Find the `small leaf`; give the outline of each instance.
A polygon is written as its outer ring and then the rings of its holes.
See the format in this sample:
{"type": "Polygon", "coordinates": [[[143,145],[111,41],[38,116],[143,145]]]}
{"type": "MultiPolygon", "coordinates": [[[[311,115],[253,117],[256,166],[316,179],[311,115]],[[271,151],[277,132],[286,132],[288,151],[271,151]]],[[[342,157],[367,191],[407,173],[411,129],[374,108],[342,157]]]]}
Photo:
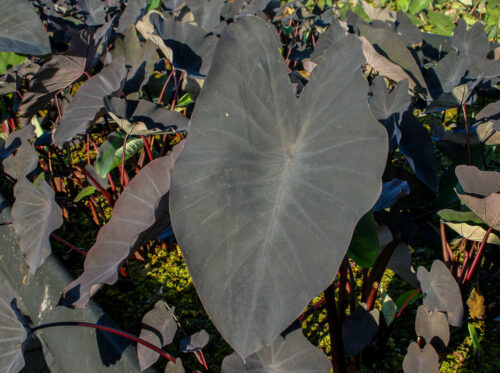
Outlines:
{"type": "Polygon", "coordinates": [[[461,327],[464,312],[460,290],[456,281],[453,277],[449,270],[443,262],[439,260],[434,260],[430,273],[421,265],[417,271],[417,276],[422,288],[422,292],[425,294],[424,301],[424,305],[429,309],[436,309],[447,314],[449,324],[453,326],[461,327]]]}
{"type": "Polygon", "coordinates": [[[361,266],[363,268],[368,268],[372,267],[377,257],[379,250],[379,244],[377,227],[373,213],[373,211],[370,211],[360,219],[353,233],[353,236],[346,255],[355,261],[357,265],[361,266]]]}
{"type": "MultiPolygon", "coordinates": [[[[142,320],[142,330],[141,328],[140,338],[145,340],[154,345],[161,348],[171,343],[177,330],[177,324],[174,318],[175,307],[169,309],[163,300],[158,300],[153,309],[146,313],[142,320]]],[[[138,343],[137,350],[140,368],[141,371],[145,370],[156,362],[160,355],[156,352],[138,343]]]]}
{"type": "Polygon", "coordinates": [[[430,312],[426,306],[422,305],[418,307],[415,325],[416,334],[424,338],[427,344],[431,343],[434,337],[438,337],[445,346],[448,346],[450,335],[449,327],[446,315],[444,313],[436,311],[430,312]]]}
{"type": "Polygon", "coordinates": [[[105,142],[100,146],[98,154],[96,159],[95,166],[96,171],[99,176],[103,179],[111,170],[115,162],[115,154],[118,149],[123,145],[124,137],[125,137],[123,133],[113,132],[108,135],[108,136],[105,142]]]}
{"type": "Polygon", "coordinates": [[[468,324],[468,330],[470,338],[471,338],[472,344],[476,353],[480,355],[484,354],[483,353],[483,351],[480,345],[478,336],[474,327],[473,324],[469,323],[468,324]]]}
{"type": "Polygon", "coordinates": [[[165,369],[164,373],[185,373],[185,370],[182,364],[182,361],[178,356],[175,363],[171,361],[168,362],[165,369]]]}
{"type": "Polygon", "coordinates": [[[368,312],[365,303],[360,303],[353,313],[347,317],[342,325],[342,335],[345,351],[348,356],[354,356],[360,353],[365,347],[369,345],[379,329],[379,319],[380,315],[378,309],[374,309],[368,312]]]}
{"type": "Polygon", "coordinates": [[[395,303],[389,295],[389,294],[385,292],[383,288],[381,288],[382,313],[383,313],[386,324],[389,325],[392,323],[395,318],[397,311],[397,307],[395,303]]]}
{"type": "Polygon", "coordinates": [[[193,352],[201,350],[209,341],[209,334],[203,329],[198,332],[192,335],[182,339],[180,345],[180,350],[185,353],[193,352]]]}
{"type": "Polygon", "coordinates": [[[331,363],[321,350],[310,343],[304,336],[301,329],[296,329],[284,335],[280,335],[271,345],[264,347],[244,360],[235,352],[223,359],[221,373],[271,373],[290,372],[329,373],[331,368],[331,363]]]}
{"type": "Polygon", "coordinates": [[[408,351],[404,359],[403,363],[403,367],[404,373],[439,373],[439,359],[438,355],[432,345],[426,344],[423,350],[421,350],[417,343],[413,342],[409,346],[408,351]]]}
{"type": "Polygon", "coordinates": [[[94,193],[96,189],[97,188],[93,186],[89,186],[85,188],[78,193],[74,200],[74,202],[78,202],[85,198],[86,197],[94,193]]]}

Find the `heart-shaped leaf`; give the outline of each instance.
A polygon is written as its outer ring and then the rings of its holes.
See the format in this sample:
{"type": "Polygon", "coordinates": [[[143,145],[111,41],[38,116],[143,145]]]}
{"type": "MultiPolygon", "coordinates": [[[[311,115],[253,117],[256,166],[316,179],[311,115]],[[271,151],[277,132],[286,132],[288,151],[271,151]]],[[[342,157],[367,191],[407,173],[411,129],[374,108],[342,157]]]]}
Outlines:
{"type": "Polygon", "coordinates": [[[112,217],[99,231],[96,242],[89,251],[85,260],[83,274],[65,288],[64,295],[70,303],[78,307],[84,307],[88,302],[94,286],[101,283],[114,284],[118,278],[118,269],[123,260],[127,258],[141,234],[154,224],[161,209],[160,202],[170,188],[170,174],[175,162],[183,147],[183,143],[174,147],[170,155],[156,159],[145,166],[129,183],[115,204],[112,217]]]}
{"type": "Polygon", "coordinates": [[[119,22],[119,26],[117,29],[118,32],[123,32],[127,27],[135,24],[145,13],[148,0],[128,0],[125,10],[120,17],[119,22]]]}
{"type": "Polygon", "coordinates": [[[115,95],[120,93],[127,73],[124,57],[115,59],[98,74],[94,76],[84,83],[78,90],[61,120],[54,134],[54,144],[61,146],[65,142],[70,141],[77,134],[81,134],[85,133],[89,125],[102,114],[102,110],[104,107],[104,97],[111,95],[115,95]]]}
{"type": "Polygon", "coordinates": [[[182,361],[178,356],[175,363],[170,361],[168,362],[166,367],[164,373],[185,373],[185,370],[182,364],[182,361]]]}
{"type": "Polygon", "coordinates": [[[449,343],[450,335],[449,327],[446,315],[444,313],[436,311],[430,312],[428,308],[423,305],[418,307],[415,325],[416,334],[424,338],[427,344],[431,343],[434,337],[439,338],[446,347],[449,343]]]}
{"type": "Polygon", "coordinates": [[[11,154],[3,163],[4,171],[13,178],[20,179],[24,177],[34,170],[38,163],[38,155],[33,145],[28,140],[34,136],[33,126],[27,125],[20,130],[12,132],[7,138],[5,146],[8,148],[17,143],[21,143],[16,154],[11,154]]]}
{"type": "Polygon", "coordinates": [[[454,31],[454,35],[451,39],[451,45],[459,51],[460,55],[464,57],[466,62],[465,66],[467,70],[486,59],[486,57],[490,50],[490,47],[487,35],[484,31],[484,27],[480,22],[476,22],[468,32],[465,20],[463,19],[459,19],[457,26],[454,31]]]}
{"type": "Polygon", "coordinates": [[[367,312],[365,303],[360,303],[358,307],[354,311],[354,312],[345,319],[342,325],[342,335],[345,351],[348,356],[354,356],[360,353],[365,347],[369,345],[379,329],[379,323],[380,313],[377,308],[367,312]]]}
{"type": "Polygon", "coordinates": [[[17,182],[14,188],[15,200],[11,213],[14,230],[19,239],[19,244],[21,252],[24,256],[29,268],[30,273],[34,274],[38,268],[44,261],[51,252],[49,237],[51,232],[61,226],[63,222],[61,209],[54,200],[55,193],[45,180],[40,180],[38,189],[29,181],[22,176],[17,182]]]}
{"type": "Polygon", "coordinates": [[[102,0],[76,0],[77,8],[82,15],[85,20],[85,23],[89,26],[98,26],[104,24],[106,15],[105,4],[102,0]]]}
{"type": "Polygon", "coordinates": [[[413,342],[409,346],[408,351],[404,359],[403,363],[403,367],[404,373],[439,373],[439,359],[438,355],[432,345],[426,344],[423,350],[421,350],[417,343],[413,342]]]}
{"type": "MultiPolygon", "coordinates": [[[[175,307],[169,309],[163,300],[158,300],[153,309],[146,313],[142,320],[142,327],[140,337],[141,338],[158,347],[161,348],[171,343],[177,330],[177,323],[174,318],[175,307]]],[[[155,363],[159,357],[158,353],[140,344],[138,344],[137,348],[140,370],[143,371],[155,363]]]]}
{"type": "Polygon", "coordinates": [[[500,115],[500,100],[499,100],[485,106],[476,116],[476,119],[479,120],[485,118],[492,118],[497,119],[500,115]]]}
{"type": "Polygon", "coordinates": [[[209,341],[209,334],[205,330],[201,330],[194,334],[183,339],[180,344],[180,350],[186,353],[190,352],[194,352],[203,349],[209,341]]]}
{"type": "Polygon", "coordinates": [[[302,312],[311,299],[331,283],[345,254],[357,221],[375,202],[381,190],[380,176],[385,165],[387,142],[384,128],[374,119],[366,100],[367,84],[359,69],[363,61],[358,40],[348,35],[332,45],[313,72],[299,99],[293,93],[282,58],[276,33],[270,25],[256,17],[242,17],[239,22],[226,27],[214,57],[215,61],[198,100],[192,117],[186,148],[175,169],[170,206],[175,234],[202,302],[217,328],[243,359],[270,343],[302,312]],[[346,92],[336,87],[350,87],[346,92]]]}
{"type": "Polygon", "coordinates": [[[24,367],[25,363],[23,353],[23,343],[26,338],[27,334],[25,327],[21,324],[12,308],[12,302],[15,302],[16,294],[6,279],[0,279],[0,312],[1,316],[0,320],[0,373],[18,373],[24,367]]]}
{"type": "Polygon", "coordinates": [[[257,352],[251,355],[244,361],[238,354],[234,353],[228,356],[223,360],[221,373],[233,373],[237,372],[242,373],[277,373],[284,372],[297,373],[301,372],[316,373],[329,373],[331,368],[331,363],[321,350],[310,343],[304,336],[301,329],[296,329],[283,336],[279,336],[271,345],[263,348],[257,352]]]}
{"type": "Polygon", "coordinates": [[[50,43],[48,35],[33,6],[30,2],[23,0],[2,0],[0,4],[0,51],[13,52],[29,55],[45,55],[51,53],[50,43]]]}
{"type": "Polygon", "coordinates": [[[422,290],[425,295],[424,300],[424,305],[429,309],[446,312],[448,319],[448,323],[453,326],[461,327],[463,316],[463,307],[461,294],[458,285],[449,270],[443,262],[439,260],[435,260],[432,265],[430,273],[421,265],[417,271],[417,277],[420,282],[422,290]]]}

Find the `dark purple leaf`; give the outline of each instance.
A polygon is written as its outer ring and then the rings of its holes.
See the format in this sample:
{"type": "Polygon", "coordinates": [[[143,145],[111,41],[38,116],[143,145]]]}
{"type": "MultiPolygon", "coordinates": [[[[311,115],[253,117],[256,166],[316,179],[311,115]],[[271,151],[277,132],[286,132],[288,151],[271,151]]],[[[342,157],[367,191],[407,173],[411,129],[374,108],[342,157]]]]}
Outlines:
{"type": "Polygon", "coordinates": [[[0,279],[0,340],[0,373],[18,373],[24,367],[25,363],[23,353],[23,343],[27,336],[26,330],[17,317],[11,306],[13,301],[15,302],[16,294],[6,279],[0,279]]]}
{"type": "Polygon", "coordinates": [[[435,350],[430,344],[426,344],[423,350],[421,350],[417,343],[413,342],[409,345],[408,351],[404,359],[403,363],[403,367],[404,373],[439,373],[439,359],[438,355],[435,350]]]}
{"type": "Polygon", "coordinates": [[[422,290],[425,295],[424,300],[424,305],[429,309],[441,311],[447,313],[448,321],[449,325],[460,327],[462,323],[463,315],[463,307],[461,294],[457,283],[444,263],[439,260],[434,260],[430,273],[424,267],[420,266],[417,271],[417,277],[420,282],[422,290]]]}
{"type": "Polygon", "coordinates": [[[0,3],[0,51],[12,52],[29,55],[46,55],[51,53],[49,38],[44,26],[38,16],[33,6],[29,1],[23,0],[2,0],[0,3]]]}
{"type": "Polygon", "coordinates": [[[379,329],[379,320],[380,314],[377,308],[367,312],[365,303],[360,303],[358,307],[354,311],[354,312],[345,319],[342,325],[342,335],[345,352],[348,356],[354,356],[360,353],[365,347],[369,345],[379,329]]]}
{"type": "Polygon", "coordinates": [[[466,67],[466,61],[464,57],[459,57],[457,51],[450,51],[445,57],[440,60],[436,66],[431,68],[432,73],[429,72],[428,85],[431,90],[432,97],[437,97],[444,92],[451,92],[455,87],[459,85],[467,70],[466,67]]]}
{"type": "Polygon", "coordinates": [[[415,271],[412,266],[412,259],[410,251],[408,245],[402,242],[397,245],[388,263],[387,267],[393,271],[410,284],[416,288],[418,288],[418,280],[415,271]]]}
{"type": "Polygon", "coordinates": [[[418,307],[415,325],[416,334],[424,338],[428,345],[436,336],[446,347],[448,345],[450,337],[449,327],[447,318],[445,314],[437,311],[431,312],[429,310],[426,306],[422,305],[418,307]]]}
{"type": "Polygon", "coordinates": [[[77,8],[84,18],[85,22],[88,26],[97,26],[101,25],[105,23],[105,16],[106,16],[104,0],[76,0],[77,8]]]}
{"type": "Polygon", "coordinates": [[[389,92],[385,81],[382,77],[376,77],[370,86],[371,95],[369,101],[373,113],[378,120],[382,121],[388,119],[393,115],[398,113],[398,118],[396,118],[396,122],[398,122],[404,112],[410,107],[412,100],[411,96],[408,93],[408,81],[406,80],[399,83],[389,92]]]}
{"type": "Polygon", "coordinates": [[[209,340],[209,334],[203,329],[198,332],[194,334],[182,339],[179,347],[182,352],[186,353],[198,351],[205,347],[209,340]]]}
{"type": "Polygon", "coordinates": [[[421,31],[416,27],[407,15],[400,10],[398,10],[395,23],[396,33],[406,42],[408,46],[412,46],[420,44],[423,40],[423,36],[421,31]]]}
{"type": "Polygon", "coordinates": [[[476,118],[478,120],[485,118],[497,118],[500,114],[500,100],[498,100],[485,106],[477,115],[476,118]]]}
{"type": "Polygon", "coordinates": [[[341,24],[339,19],[335,19],[329,27],[320,36],[317,42],[311,57],[317,63],[321,57],[330,46],[337,41],[345,37],[347,32],[341,24]]]}
{"type": "Polygon", "coordinates": [[[193,14],[197,25],[202,28],[208,32],[213,32],[220,23],[220,17],[221,11],[225,1],[223,0],[186,0],[186,4],[189,8],[193,14]]]}
{"type": "Polygon", "coordinates": [[[54,144],[61,146],[65,142],[72,140],[75,135],[85,133],[88,127],[98,118],[103,114],[104,102],[104,97],[111,95],[118,95],[121,91],[126,74],[125,62],[125,58],[118,58],[114,60],[99,73],[88,80],[79,88],[67,110],[60,121],[54,135],[54,144]]]}
{"type": "Polygon", "coordinates": [[[283,336],[278,336],[276,340],[269,346],[264,347],[244,360],[236,353],[227,356],[223,361],[221,371],[223,373],[279,373],[284,372],[297,373],[301,372],[314,373],[329,373],[331,368],[331,363],[321,350],[310,343],[304,336],[301,329],[296,329],[283,336]]]}
{"type": "Polygon", "coordinates": [[[99,230],[96,242],[89,251],[85,260],[83,274],[65,288],[65,297],[70,293],[73,304],[78,307],[84,307],[87,303],[95,286],[102,283],[113,284],[118,280],[118,269],[120,265],[128,256],[133,249],[139,236],[155,223],[157,209],[163,197],[170,190],[170,174],[175,162],[183,147],[183,142],[174,147],[170,155],[156,159],[145,166],[129,183],[116,202],[111,220],[99,230]],[[73,303],[73,296],[77,299],[73,303]]]}
{"type": "MultiPolygon", "coordinates": [[[[159,13],[147,13],[145,22],[149,21],[153,29],[153,34],[158,36],[150,39],[154,42],[157,43],[164,54],[173,64],[176,68],[187,72],[188,74],[196,76],[205,76],[210,67],[214,51],[218,41],[218,37],[208,33],[200,27],[177,21],[171,15],[164,18],[159,13]]],[[[146,39],[150,34],[144,35],[142,28],[138,28],[146,39]]]]}
{"type": "Polygon", "coordinates": [[[411,77],[417,85],[417,89],[427,95],[427,87],[419,66],[413,55],[407,48],[405,42],[400,39],[395,32],[390,31],[378,28],[374,28],[368,25],[359,25],[360,32],[375,48],[378,51],[382,52],[388,59],[402,67],[411,77]]]}
{"type": "Polygon", "coordinates": [[[133,101],[135,100],[127,100],[116,98],[105,98],[105,104],[106,108],[111,116],[124,131],[130,135],[149,135],[167,133],[174,133],[177,131],[186,131],[189,124],[189,119],[180,113],[175,111],[165,109],[149,101],[143,100],[133,101]]]}
{"type": "Polygon", "coordinates": [[[17,236],[18,236],[20,249],[29,267],[30,274],[34,274],[40,265],[42,265],[47,256],[51,254],[51,249],[49,239],[50,233],[61,226],[63,222],[61,209],[54,200],[55,193],[45,180],[40,180],[38,189],[28,180],[22,176],[17,182],[14,188],[15,200],[12,209],[11,215],[14,229],[17,236]]]}
{"type": "Polygon", "coordinates": [[[114,47],[111,52],[113,59],[121,57],[125,57],[125,64],[128,69],[128,76],[123,91],[127,98],[139,99],[142,87],[153,72],[155,64],[160,58],[156,50],[156,45],[149,40],[145,43],[141,45],[136,30],[133,26],[128,26],[122,33],[122,37],[115,40],[114,47]]]}
{"type": "Polygon", "coordinates": [[[486,57],[490,50],[490,47],[487,35],[484,31],[484,27],[480,22],[476,22],[468,32],[466,23],[463,19],[459,19],[457,26],[454,31],[454,35],[451,39],[451,45],[458,50],[459,54],[465,58],[467,70],[486,59],[486,57]]]}
{"type": "MultiPolygon", "coordinates": [[[[140,337],[141,338],[158,347],[161,348],[171,343],[177,330],[177,324],[174,315],[175,307],[169,308],[163,300],[158,300],[153,309],[146,313],[142,320],[142,327],[140,337]]],[[[145,370],[156,362],[160,355],[156,352],[138,343],[137,350],[139,363],[141,371],[145,370]]]]}
{"type": "Polygon", "coordinates": [[[121,33],[129,26],[134,25],[141,18],[142,18],[145,13],[148,0],[128,0],[125,10],[122,14],[119,20],[119,26],[116,31],[121,33]]]}
{"type": "Polygon", "coordinates": [[[34,136],[34,131],[33,126],[27,125],[20,130],[11,133],[7,138],[5,146],[8,150],[10,148],[14,150],[16,145],[19,146],[15,155],[11,154],[8,158],[3,161],[4,171],[13,178],[20,179],[26,176],[36,168],[38,160],[38,156],[33,145],[27,141],[34,136]]]}
{"type": "Polygon", "coordinates": [[[474,166],[459,165],[455,169],[456,175],[465,193],[481,196],[487,196],[491,194],[500,192],[500,173],[492,171],[483,171],[474,166]]]}
{"type": "Polygon", "coordinates": [[[381,189],[380,177],[386,161],[387,139],[384,128],[373,118],[366,99],[367,84],[359,68],[363,63],[359,41],[351,35],[341,39],[326,52],[297,101],[294,94],[281,56],[276,32],[268,23],[256,17],[242,17],[239,22],[228,26],[221,37],[210,73],[206,80],[192,116],[186,148],[175,170],[171,195],[171,211],[174,231],[200,297],[213,322],[232,347],[244,358],[271,343],[302,311],[311,300],[331,283],[346,252],[356,223],[376,201],[381,189]],[[339,91],[339,87],[350,87],[339,91]]]}

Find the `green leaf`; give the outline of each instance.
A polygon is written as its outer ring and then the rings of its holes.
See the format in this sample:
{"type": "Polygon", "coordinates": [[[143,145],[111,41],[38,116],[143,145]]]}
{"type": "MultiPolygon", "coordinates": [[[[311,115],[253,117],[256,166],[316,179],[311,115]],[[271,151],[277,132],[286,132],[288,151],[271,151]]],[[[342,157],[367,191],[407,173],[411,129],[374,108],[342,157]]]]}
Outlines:
{"type": "Polygon", "coordinates": [[[26,61],[26,56],[22,56],[17,54],[13,52],[0,52],[0,74],[1,74],[5,73],[8,69],[12,67],[20,64],[26,61]]]}
{"type": "Polygon", "coordinates": [[[82,200],[84,198],[94,193],[96,189],[94,186],[88,186],[79,192],[77,196],[75,197],[74,202],[78,202],[82,200]]]}
{"type": "Polygon", "coordinates": [[[176,107],[184,107],[194,102],[194,101],[189,93],[185,93],[179,100],[176,105],[176,107]]]}
{"type": "MultiPolygon", "coordinates": [[[[127,141],[125,155],[125,160],[127,160],[136,154],[144,147],[144,143],[142,139],[140,138],[134,138],[127,141]]],[[[116,150],[116,151],[113,165],[111,169],[113,169],[119,165],[121,164],[122,160],[123,150],[123,146],[116,150]]]]}
{"type": "Polygon", "coordinates": [[[437,212],[437,213],[443,220],[447,222],[460,223],[468,223],[487,226],[485,222],[475,214],[469,211],[467,212],[451,210],[452,209],[445,209],[437,212]]]}
{"type": "Polygon", "coordinates": [[[476,331],[474,327],[471,323],[468,323],[468,327],[469,335],[472,341],[472,344],[474,348],[475,352],[482,356],[483,352],[483,351],[479,343],[479,339],[477,335],[476,331]]]}
{"type": "MultiPolygon", "coordinates": [[[[482,242],[488,228],[487,222],[485,222],[474,213],[470,211],[465,212],[447,209],[438,211],[438,215],[443,219],[446,225],[447,225],[456,232],[463,237],[473,241],[482,242]]],[[[498,234],[496,231],[492,231],[488,237],[487,242],[491,244],[500,245],[500,239],[498,234]]]]}
{"type": "Polygon", "coordinates": [[[108,137],[106,141],[102,144],[99,150],[95,164],[96,171],[99,176],[103,178],[110,172],[113,166],[115,159],[115,154],[118,149],[123,145],[124,137],[124,133],[112,132],[108,137]]]}
{"type": "Polygon", "coordinates": [[[397,306],[390,296],[386,293],[382,287],[381,288],[381,289],[382,312],[384,316],[387,325],[390,325],[395,318],[397,311],[397,306]]]}
{"type": "Polygon", "coordinates": [[[407,13],[409,8],[410,2],[410,0],[397,0],[396,4],[397,6],[397,10],[401,10],[402,12],[407,13]]]}
{"type": "Polygon", "coordinates": [[[408,8],[409,13],[413,15],[414,15],[426,8],[432,3],[432,0],[410,0],[408,8]]]}
{"type": "Polygon", "coordinates": [[[147,12],[151,10],[156,10],[160,8],[161,4],[161,0],[149,0],[148,3],[146,10],[147,12]]]}
{"type": "Polygon", "coordinates": [[[373,211],[370,211],[363,216],[356,226],[349,248],[347,252],[347,256],[355,261],[357,265],[361,266],[363,268],[369,268],[373,265],[380,250],[376,223],[374,217],[373,211]]]}
{"type": "MultiPolygon", "coordinates": [[[[400,295],[396,301],[396,305],[398,310],[400,310],[407,300],[414,294],[416,290],[408,290],[400,295]]],[[[423,297],[422,292],[423,291],[419,291],[418,293],[414,295],[412,299],[407,302],[406,307],[412,304],[417,300],[423,297]]]]}
{"type": "Polygon", "coordinates": [[[356,4],[356,6],[351,10],[355,13],[360,16],[363,20],[367,22],[371,22],[371,20],[367,13],[364,10],[361,4],[356,4]]]}
{"type": "Polygon", "coordinates": [[[452,21],[449,17],[444,14],[439,12],[429,11],[428,14],[429,22],[433,27],[436,34],[442,35],[451,36],[455,27],[454,23],[452,21]]]}

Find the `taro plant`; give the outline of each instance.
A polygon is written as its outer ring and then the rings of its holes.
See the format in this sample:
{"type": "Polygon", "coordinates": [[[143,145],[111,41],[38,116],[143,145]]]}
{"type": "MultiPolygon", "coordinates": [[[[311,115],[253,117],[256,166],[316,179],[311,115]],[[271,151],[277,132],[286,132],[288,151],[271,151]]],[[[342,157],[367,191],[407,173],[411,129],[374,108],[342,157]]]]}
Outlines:
{"type": "MultiPolygon", "coordinates": [[[[61,305],[83,307],[102,286],[134,278],[133,265],[166,239],[179,246],[202,305],[221,337],[207,334],[207,327],[186,330],[182,315],[187,312],[162,294],[152,294],[149,300],[160,298],[143,317],[140,337],[109,329],[139,343],[138,358],[141,371],[153,365],[160,355],[169,360],[166,372],[221,370],[225,372],[313,371],[318,372],[357,370],[374,364],[374,351],[380,351],[407,315],[419,338],[400,359],[405,372],[437,372],[450,342],[450,324],[463,334],[464,304],[473,281],[481,282],[480,272],[495,266],[485,260],[491,244],[499,245],[497,155],[499,55],[496,45],[488,40],[494,27],[460,19],[450,24],[434,11],[442,6],[429,2],[395,2],[397,9],[378,9],[362,1],[352,8],[346,2],[312,1],[302,2],[201,0],[197,1],[99,1],[47,0],[12,4],[3,12],[0,50],[6,53],[0,84],[3,123],[0,153],[7,192],[13,195],[12,224],[31,274],[35,273],[51,252],[51,238],[72,249],[71,258],[84,266],[62,294],[61,305]],[[224,339],[235,352],[217,360],[205,350],[215,338],[224,339]],[[416,248],[423,240],[426,254],[434,259],[436,250],[445,262],[436,260],[428,273],[416,248]],[[72,241],[68,232],[95,231],[83,250],[72,241]],[[419,297],[424,299],[415,316],[408,310],[419,297]],[[19,27],[21,11],[26,13],[30,27],[19,27]],[[422,32],[416,24],[428,30],[426,18],[439,35],[422,32]],[[309,327],[311,320],[325,318],[315,331],[309,327]],[[327,335],[328,343],[317,342],[317,336],[327,335]],[[165,347],[180,340],[179,348],[165,347]],[[400,279],[388,281],[394,271],[400,279]]],[[[22,367],[22,342],[26,335],[49,326],[96,326],[68,321],[34,327],[24,319],[13,295],[6,290],[1,304],[12,306],[0,331],[15,332],[15,345],[0,349],[13,373],[22,367]]]]}

